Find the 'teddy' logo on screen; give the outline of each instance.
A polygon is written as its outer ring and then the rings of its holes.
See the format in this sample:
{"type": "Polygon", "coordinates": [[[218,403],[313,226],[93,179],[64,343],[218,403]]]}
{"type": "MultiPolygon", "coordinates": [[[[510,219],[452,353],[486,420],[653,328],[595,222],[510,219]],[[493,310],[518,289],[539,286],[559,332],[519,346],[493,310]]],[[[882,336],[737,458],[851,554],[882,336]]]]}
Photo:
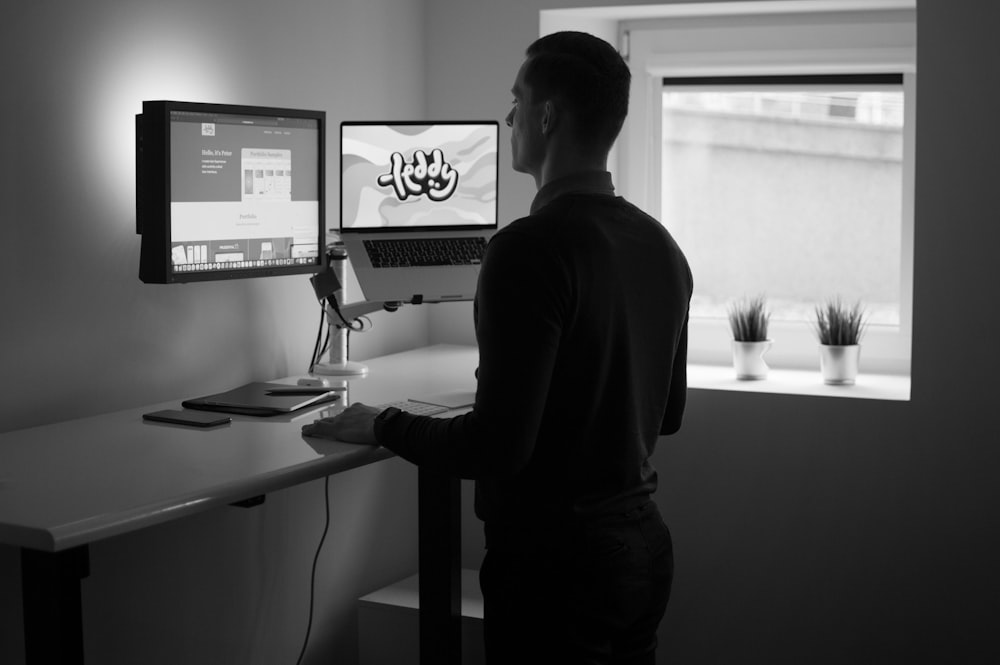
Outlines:
{"type": "Polygon", "coordinates": [[[395,151],[391,156],[391,169],[389,173],[379,175],[377,181],[380,186],[392,186],[399,200],[404,201],[411,196],[419,196],[425,193],[432,201],[443,201],[452,196],[458,184],[458,174],[451,165],[444,161],[441,149],[434,149],[429,160],[425,152],[419,150],[414,153],[412,162],[406,162],[402,154],[395,151]]]}

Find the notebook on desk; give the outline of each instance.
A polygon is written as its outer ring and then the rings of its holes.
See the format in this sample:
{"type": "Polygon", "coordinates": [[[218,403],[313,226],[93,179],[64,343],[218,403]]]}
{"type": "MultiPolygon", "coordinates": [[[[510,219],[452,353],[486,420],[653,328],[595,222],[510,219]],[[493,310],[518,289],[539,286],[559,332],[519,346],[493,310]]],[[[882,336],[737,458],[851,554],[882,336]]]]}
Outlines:
{"type": "Polygon", "coordinates": [[[255,382],[224,392],[183,401],[182,406],[193,409],[216,411],[246,415],[264,416],[284,414],[337,400],[340,395],[331,388],[296,386],[275,383],[255,382]]]}
{"type": "Polygon", "coordinates": [[[496,231],[498,223],[497,177],[498,169],[498,125],[497,121],[457,122],[345,122],[341,124],[341,236],[365,299],[374,302],[433,302],[471,300],[475,293],[481,257],[490,236],[496,231]]]}

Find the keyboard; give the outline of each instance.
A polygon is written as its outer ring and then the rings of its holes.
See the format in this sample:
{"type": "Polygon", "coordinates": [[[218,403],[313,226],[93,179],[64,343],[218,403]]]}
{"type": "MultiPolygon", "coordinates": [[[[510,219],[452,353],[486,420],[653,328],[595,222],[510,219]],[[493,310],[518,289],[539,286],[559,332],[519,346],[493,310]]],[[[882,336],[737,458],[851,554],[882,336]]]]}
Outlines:
{"type": "Polygon", "coordinates": [[[363,242],[373,267],[377,268],[398,267],[456,265],[471,265],[480,263],[486,246],[486,239],[480,236],[474,237],[391,239],[368,239],[363,242]]]}
{"type": "Polygon", "coordinates": [[[390,407],[394,407],[406,412],[416,415],[434,415],[449,411],[447,407],[410,400],[401,401],[382,404],[375,407],[383,410],[390,407]]]}

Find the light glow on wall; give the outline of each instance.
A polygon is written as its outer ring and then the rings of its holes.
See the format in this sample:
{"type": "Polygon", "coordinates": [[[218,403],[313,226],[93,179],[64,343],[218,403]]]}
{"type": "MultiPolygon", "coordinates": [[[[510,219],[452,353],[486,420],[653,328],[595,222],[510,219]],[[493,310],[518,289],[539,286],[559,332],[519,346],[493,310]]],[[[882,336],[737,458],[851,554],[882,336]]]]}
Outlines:
{"type": "Polygon", "coordinates": [[[85,143],[81,146],[83,154],[90,155],[95,162],[92,172],[102,181],[92,184],[108,196],[109,214],[118,226],[129,229],[135,225],[135,115],[141,112],[143,100],[171,100],[225,103],[232,98],[232,73],[227,69],[229,64],[218,39],[203,39],[198,28],[158,16],[155,20],[143,21],[143,29],[130,39],[114,41],[96,55],[94,62],[94,90],[80,119],[86,124],[78,134],[85,143]]]}

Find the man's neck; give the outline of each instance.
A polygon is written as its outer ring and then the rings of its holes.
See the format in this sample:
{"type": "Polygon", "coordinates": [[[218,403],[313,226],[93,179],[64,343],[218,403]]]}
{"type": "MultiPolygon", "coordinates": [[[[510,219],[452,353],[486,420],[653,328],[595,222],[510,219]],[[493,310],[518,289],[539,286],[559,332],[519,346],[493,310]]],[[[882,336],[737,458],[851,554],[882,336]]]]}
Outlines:
{"type": "Polygon", "coordinates": [[[586,172],[607,171],[607,155],[599,156],[588,156],[582,155],[575,151],[564,151],[550,154],[543,164],[539,172],[535,175],[536,187],[540,189],[550,182],[568,176],[586,172]]]}

